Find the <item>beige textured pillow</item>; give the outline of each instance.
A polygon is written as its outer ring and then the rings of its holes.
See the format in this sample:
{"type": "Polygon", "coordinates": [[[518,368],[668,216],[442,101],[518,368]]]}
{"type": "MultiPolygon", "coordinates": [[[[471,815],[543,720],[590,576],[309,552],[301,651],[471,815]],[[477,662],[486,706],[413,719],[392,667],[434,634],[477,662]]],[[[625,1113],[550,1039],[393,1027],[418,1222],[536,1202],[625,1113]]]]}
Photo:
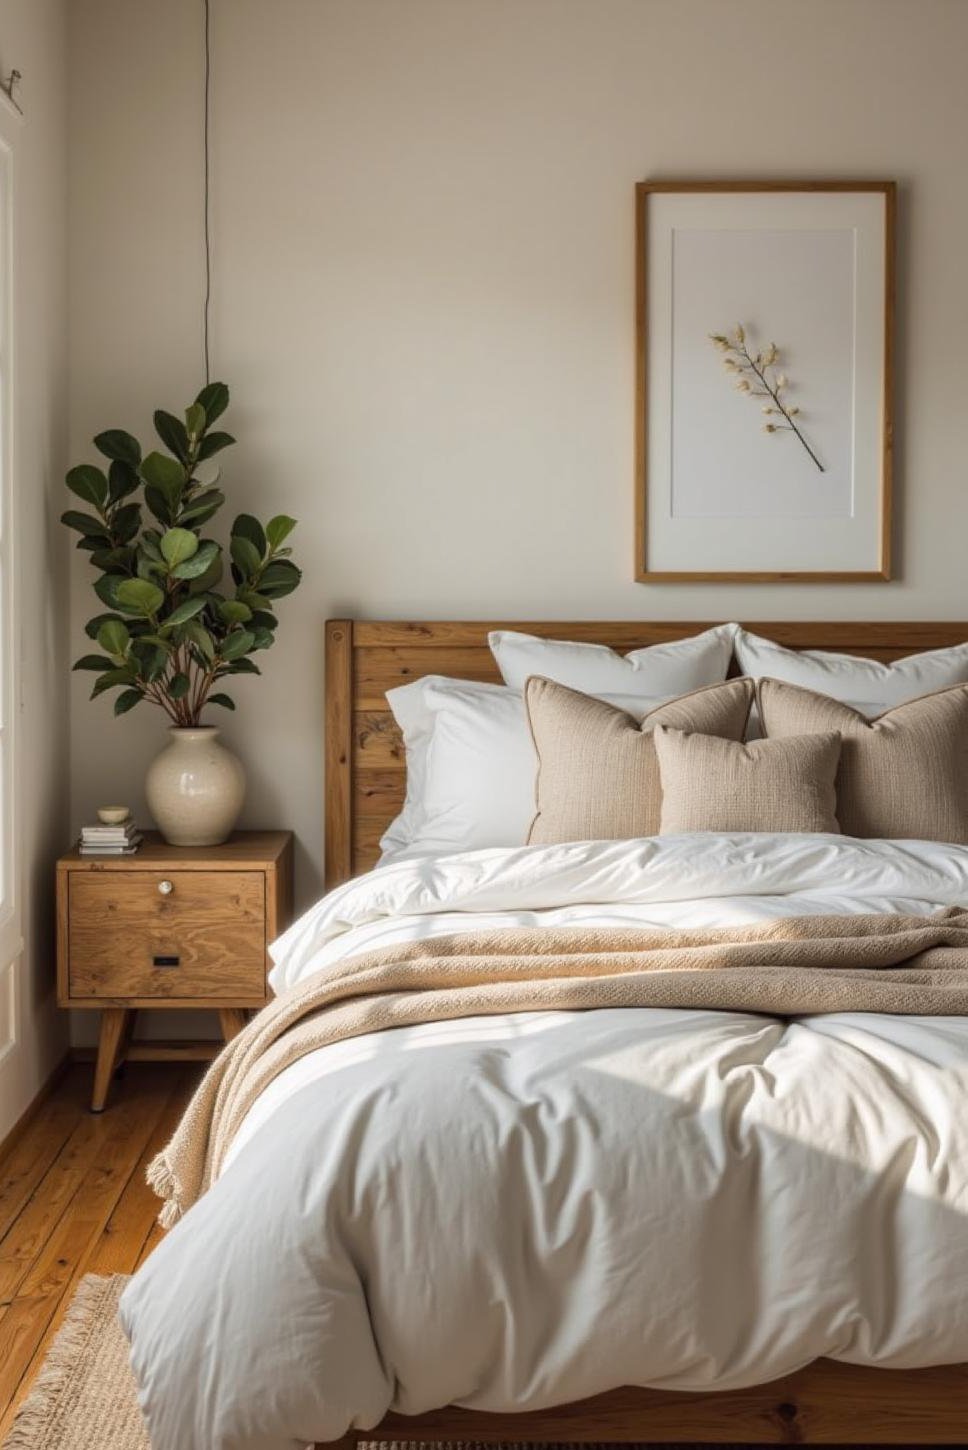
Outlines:
{"type": "Polygon", "coordinates": [[[835,784],[841,742],[838,733],[809,734],[786,739],[753,741],[746,744],[658,725],[653,733],[662,785],[661,834],[692,832],[838,832],[835,784]]]}
{"type": "Polygon", "coordinates": [[[968,843],[968,685],[960,685],[903,703],[871,721],[854,709],[821,694],[767,678],[758,682],[757,695],[764,732],[771,738],[837,730],[843,737],[837,780],[838,818],[843,832],[860,838],[919,839],[968,843]]]}
{"type": "Polygon", "coordinates": [[[622,710],[538,676],[526,681],[525,699],[538,761],[536,781],[536,814],[527,840],[534,845],[593,839],[629,839],[658,833],[661,807],[661,785],[652,732],[659,723],[741,741],[752,701],[753,683],[744,677],[701,689],[661,705],[639,722],[622,710]]]}

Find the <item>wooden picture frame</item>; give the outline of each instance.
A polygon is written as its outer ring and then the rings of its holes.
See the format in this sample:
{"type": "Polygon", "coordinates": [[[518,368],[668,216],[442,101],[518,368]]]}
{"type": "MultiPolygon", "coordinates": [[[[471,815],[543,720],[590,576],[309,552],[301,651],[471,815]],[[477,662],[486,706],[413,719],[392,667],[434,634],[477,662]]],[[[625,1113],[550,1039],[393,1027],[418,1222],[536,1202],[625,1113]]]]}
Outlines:
{"type": "MultiPolygon", "coordinates": [[[[635,396],[635,579],[642,583],[753,582],[831,583],[888,581],[891,577],[896,182],[870,181],[644,181],[636,185],[635,396]],[[830,412],[820,418],[833,439],[831,461],[824,484],[840,513],[825,513],[811,490],[809,465],[801,453],[756,454],[756,467],[779,479],[817,512],[806,520],[796,513],[797,500],[791,492],[785,537],[782,516],[758,518],[746,508],[690,518],[688,505],[676,519],[677,467],[687,483],[678,493],[714,494],[721,482],[699,467],[673,461],[675,438],[692,436],[687,425],[673,421],[673,369],[683,376],[682,347],[674,360],[673,286],[681,297],[689,284],[681,267],[672,283],[671,243],[677,206],[682,208],[686,234],[700,236],[705,211],[711,239],[735,231],[746,204],[755,223],[744,235],[787,240],[803,249],[814,239],[840,238],[839,260],[830,261],[851,288],[861,271],[858,255],[869,263],[852,296],[853,311],[829,305],[822,313],[829,326],[844,316],[839,362],[850,367],[850,393],[838,385],[836,368],[828,380],[814,365],[803,395],[826,390],[842,413],[837,431],[830,412]],[[668,291],[657,297],[656,271],[669,246],[668,291]],[[656,328],[651,314],[664,318],[662,368],[656,367],[656,328]],[[790,200],[790,232],[774,229],[765,217],[783,217],[785,201],[790,200]],[[733,555],[739,542],[742,557],[736,567],[721,567],[722,554],[733,555]],[[774,568],[754,555],[773,552],[780,554],[774,568]],[[863,224],[850,225],[854,203],[863,224]],[[857,367],[856,354],[870,358],[867,368],[857,367]],[[850,352],[860,333],[866,346],[850,352]],[[717,226],[717,213],[727,219],[729,226],[717,226]]],[[[743,447],[786,448],[787,439],[757,439],[759,421],[749,401],[731,397],[725,379],[710,381],[706,366],[717,365],[711,346],[692,329],[690,346],[709,352],[701,358],[703,395],[733,411],[713,418],[732,431],[744,427],[743,447]]],[[[720,438],[706,416],[696,433],[709,458],[720,438]]],[[[728,448],[719,453],[745,482],[750,472],[728,448]]],[[[709,334],[747,319],[710,315],[709,334]]],[[[789,288],[786,296],[814,318],[818,311],[789,288]]],[[[817,351],[823,335],[818,321],[817,351]]]]}

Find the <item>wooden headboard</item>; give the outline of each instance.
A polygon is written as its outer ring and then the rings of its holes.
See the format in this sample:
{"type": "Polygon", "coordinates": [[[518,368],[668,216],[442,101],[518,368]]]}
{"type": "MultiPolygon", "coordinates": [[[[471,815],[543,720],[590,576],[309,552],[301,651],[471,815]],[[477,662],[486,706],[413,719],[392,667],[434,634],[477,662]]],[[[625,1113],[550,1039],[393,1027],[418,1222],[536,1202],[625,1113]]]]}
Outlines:
{"type": "MultiPolygon", "coordinates": [[[[517,629],[536,635],[606,644],[622,652],[693,635],[711,626],[702,622],[419,622],[332,620],[326,624],[325,694],[325,877],[327,889],[371,867],[379,856],[379,839],[402,805],[405,787],[405,757],[401,738],[384,696],[387,689],[432,673],[479,681],[501,681],[486,641],[492,629],[517,629]]],[[[953,645],[968,640],[967,622],[833,622],[750,622],[746,627],[792,648],[831,649],[889,661],[913,652],[953,645]]]]}

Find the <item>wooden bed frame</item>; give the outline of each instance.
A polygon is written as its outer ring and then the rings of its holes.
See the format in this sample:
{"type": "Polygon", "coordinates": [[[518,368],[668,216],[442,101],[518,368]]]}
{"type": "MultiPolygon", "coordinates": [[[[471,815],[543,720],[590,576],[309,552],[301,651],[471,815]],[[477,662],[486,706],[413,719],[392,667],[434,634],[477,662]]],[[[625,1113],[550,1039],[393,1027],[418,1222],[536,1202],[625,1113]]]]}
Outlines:
{"type": "MultiPolygon", "coordinates": [[[[390,1414],[373,1430],[352,1433],[339,1443],[347,1449],[362,1440],[564,1443],[603,1442],[654,1444],[968,1444],[968,1364],[917,1370],[884,1370],[820,1359],[799,1372],[764,1385],[737,1391],[697,1394],[627,1388],[548,1410],[509,1414],[477,1412],[448,1406],[417,1417],[390,1414]]],[[[380,837],[402,804],[405,782],[403,744],[385,699],[385,690],[432,673],[489,682],[500,679],[487,645],[487,632],[497,628],[514,628],[538,635],[602,643],[622,651],[683,638],[710,626],[700,622],[375,622],[332,620],[326,625],[326,884],[330,888],[374,865],[380,837]]],[[[968,622],[838,622],[752,622],[746,627],[792,648],[826,648],[889,661],[913,652],[952,645],[968,639],[968,622]]]]}

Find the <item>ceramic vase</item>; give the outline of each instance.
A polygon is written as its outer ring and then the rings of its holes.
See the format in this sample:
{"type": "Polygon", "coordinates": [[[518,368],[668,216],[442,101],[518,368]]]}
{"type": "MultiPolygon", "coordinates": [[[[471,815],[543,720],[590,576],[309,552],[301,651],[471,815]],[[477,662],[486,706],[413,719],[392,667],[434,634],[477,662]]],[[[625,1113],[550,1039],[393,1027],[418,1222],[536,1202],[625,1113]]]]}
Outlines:
{"type": "Polygon", "coordinates": [[[171,727],[167,745],[150,765],[146,778],[146,794],[149,811],[167,843],[178,846],[206,847],[223,843],[231,833],[241,809],[245,792],[245,778],[242,765],[235,755],[219,742],[219,730],[214,727],[183,728],[171,727]]]}

